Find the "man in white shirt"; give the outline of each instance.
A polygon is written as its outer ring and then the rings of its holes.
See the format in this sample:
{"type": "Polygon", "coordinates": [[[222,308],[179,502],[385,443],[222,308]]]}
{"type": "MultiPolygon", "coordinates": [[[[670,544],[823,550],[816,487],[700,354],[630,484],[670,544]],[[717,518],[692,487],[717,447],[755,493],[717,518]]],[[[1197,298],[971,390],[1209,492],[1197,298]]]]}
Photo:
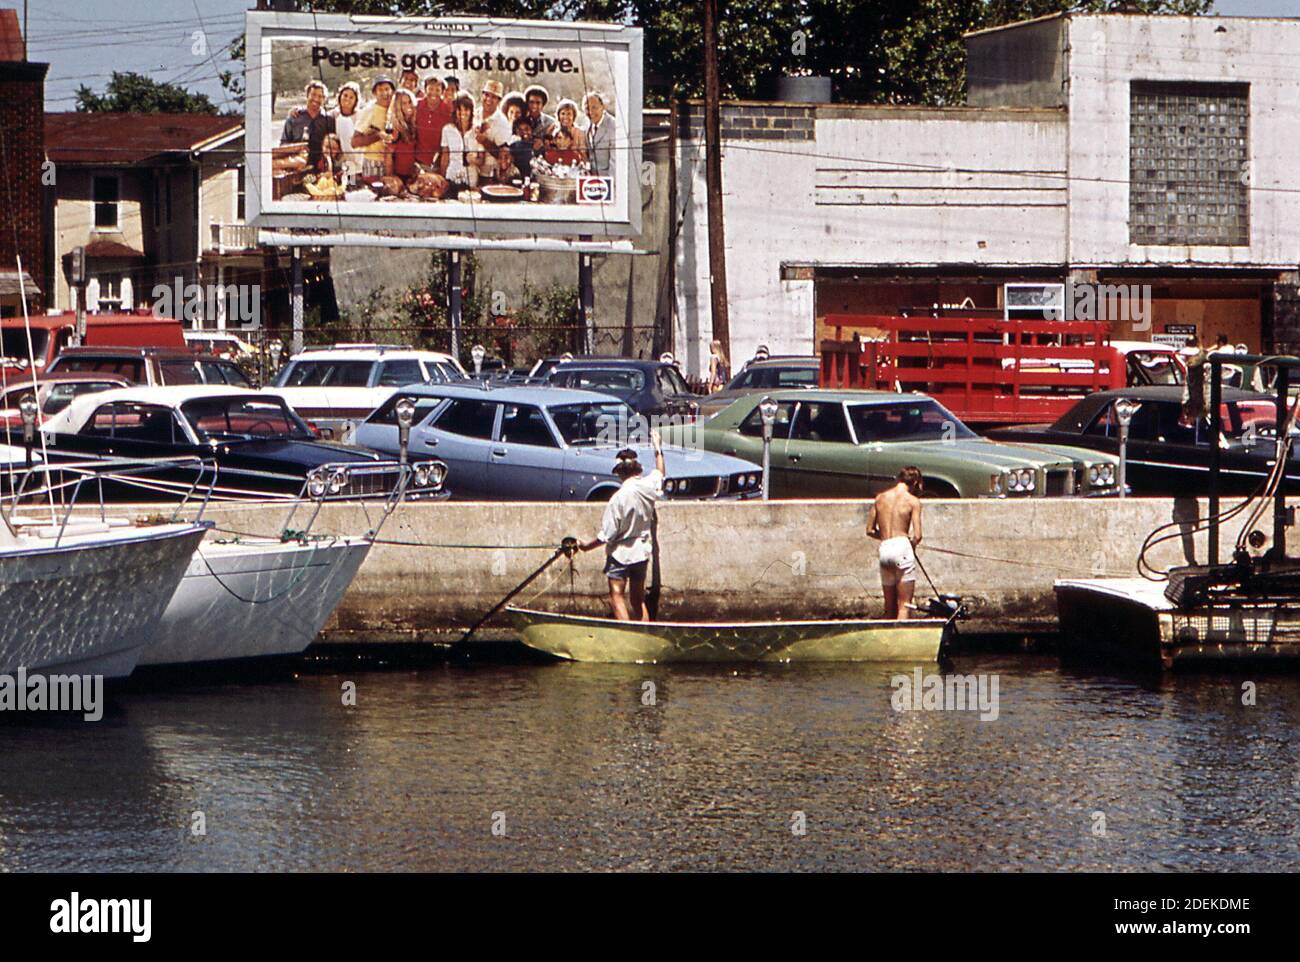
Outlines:
{"type": "Polygon", "coordinates": [[[616,620],[649,621],[645,600],[645,585],[648,566],[654,550],[655,503],[664,497],[665,464],[658,431],[651,431],[651,439],[655,454],[655,470],[645,474],[632,449],[620,451],[613,471],[623,484],[606,505],[599,537],[582,545],[580,550],[589,551],[602,544],[606,547],[606,562],[604,570],[608,580],[611,606],[616,620]]]}

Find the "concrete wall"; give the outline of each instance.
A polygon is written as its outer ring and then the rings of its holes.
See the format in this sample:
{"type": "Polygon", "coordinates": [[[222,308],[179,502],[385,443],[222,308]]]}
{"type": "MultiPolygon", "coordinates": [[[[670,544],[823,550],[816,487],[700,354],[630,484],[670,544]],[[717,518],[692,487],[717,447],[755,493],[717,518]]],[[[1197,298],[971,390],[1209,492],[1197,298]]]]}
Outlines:
{"type": "MultiPolygon", "coordinates": [[[[752,619],[834,618],[882,611],[875,543],[864,536],[866,504],[841,502],[678,503],[660,507],[661,619],[752,619]]],[[[376,545],[326,633],[333,640],[440,639],[475,621],[538,566],[567,534],[589,539],[598,529],[601,505],[452,503],[402,506],[382,531],[383,539],[441,545],[489,545],[488,549],[376,545]]],[[[1124,501],[927,501],[920,558],[940,589],[970,598],[974,616],[968,628],[983,631],[1051,630],[1054,626],[1054,578],[1134,574],[1136,553],[1148,532],[1159,524],[1198,516],[1193,500],[1131,499],[1124,501]]],[[[571,599],[568,565],[562,560],[518,598],[537,607],[605,614],[602,551],[579,555],[571,599]]],[[[270,533],[284,520],[283,508],[216,506],[208,514],[226,529],[270,533]]],[[[353,505],[325,507],[316,530],[355,534],[368,528],[363,512],[353,505]]],[[[1187,561],[1185,545],[1177,538],[1152,555],[1160,567],[1187,561]]],[[[1205,561],[1203,539],[1197,537],[1196,560],[1205,561]]],[[[931,594],[918,578],[918,597],[931,594]]]]}
{"type": "Polygon", "coordinates": [[[1025,106],[1064,107],[1066,92],[1066,18],[1060,14],[1022,23],[1013,29],[989,29],[975,32],[966,36],[967,64],[967,103],[973,106],[1025,106]]]}
{"type": "MultiPolygon", "coordinates": [[[[764,342],[776,353],[814,353],[811,282],[782,281],[782,265],[816,266],[965,264],[975,267],[1063,264],[1065,259],[1065,116],[1060,110],[819,106],[728,104],[723,109],[723,180],[732,353],[737,366],[764,342]]],[[[691,374],[706,370],[711,335],[704,143],[694,116],[679,149],[678,198],[685,215],[677,258],[677,344],[691,374]]]]}
{"type": "Polygon", "coordinates": [[[1300,258],[1300,167],[1294,151],[1300,135],[1300,20],[1229,18],[1074,15],[1069,18],[1069,132],[1070,188],[1069,254],[1072,265],[1176,265],[1261,266],[1293,269],[1300,258]],[[1249,247],[1193,246],[1141,246],[1129,244],[1129,153],[1130,83],[1134,80],[1250,83],[1250,237],[1249,247]]]}

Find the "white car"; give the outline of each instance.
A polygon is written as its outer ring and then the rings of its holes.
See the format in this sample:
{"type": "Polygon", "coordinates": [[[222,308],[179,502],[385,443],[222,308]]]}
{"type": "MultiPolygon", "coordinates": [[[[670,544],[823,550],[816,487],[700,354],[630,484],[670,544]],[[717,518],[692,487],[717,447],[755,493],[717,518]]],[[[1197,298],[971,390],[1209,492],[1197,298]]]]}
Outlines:
{"type": "Polygon", "coordinates": [[[226,331],[184,330],[183,336],[186,343],[215,354],[237,360],[244,360],[255,356],[258,352],[251,344],[234,334],[226,331]]]}
{"type": "Polygon", "coordinates": [[[446,353],[383,345],[336,345],[330,348],[311,349],[291,357],[274,381],[275,392],[284,398],[298,414],[312,423],[324,437],[345,439],[349,433],[348,427],[364,419],[387,400],[397,388],[419,383],[446,383],[463,379],[466,375],[457,359],[446,353]]]}

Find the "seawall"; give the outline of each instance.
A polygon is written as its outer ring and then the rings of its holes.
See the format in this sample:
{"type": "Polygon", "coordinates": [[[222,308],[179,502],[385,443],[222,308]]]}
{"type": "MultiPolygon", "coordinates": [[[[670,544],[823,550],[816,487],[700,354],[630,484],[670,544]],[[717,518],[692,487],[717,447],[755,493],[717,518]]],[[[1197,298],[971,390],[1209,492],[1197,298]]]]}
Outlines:
{"type": "MultiPolygon", "coordinates": [[[[679,503],[662,506],[659,515],[658,614],[661,619],[805,619],[878,614],[882,607],[875,542],[865,537],[866,504],[842,501],[679,503]]],[[[1054,579],[1066,577],[1132,576],[1140,545],[1153,528],[1173,522],[1172,537],[1150,555],[1156,567],[1206,560],[1205,534],[1190,531],[1206,504],[1192,499],[1133,499],[1124,500],[926,501],[920,560],[940,590],[966,597],[972,610],[968,630],[986,632],[1037,632],[1055,629],[1054,579]]],[[[453,502],[401,505],[384,527],[377,543],[327,629],[323,641],[446,641],[475,621],[550,556],[565,535],[590,539],[599,526],[601,505],[453,502]]],[[[562,558],[515,600],[539,608],[605,614],[602,551],[579,555],[572,567],[562,558]]],[[[275,533],[287,513],[282,507],[213,505],[206,515],[224,529],[265,534],[275,533]]],[[[376,511],[341,503],[323,507],[314,531],[346,534],[364,533],[376,511]]],[[[931,594],[923,576],[918,576],[918,598],[931,594]]],[[[1226,558],[1237,529],[1224,532],[1226,558]]]]}

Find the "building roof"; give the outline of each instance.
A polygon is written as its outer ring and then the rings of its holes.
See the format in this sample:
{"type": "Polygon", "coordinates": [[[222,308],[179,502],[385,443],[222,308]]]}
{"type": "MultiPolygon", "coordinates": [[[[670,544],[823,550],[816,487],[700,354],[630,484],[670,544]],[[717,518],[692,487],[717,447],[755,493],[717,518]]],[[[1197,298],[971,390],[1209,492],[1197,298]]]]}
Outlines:
{"type": "Polygon", "coordinates": [[[124,243],[108,239],[97,239],[86,244],[84,248],[86,257],[107,258],[115,257],[126,258],[145,258],[144,252],[131,247],[124,243]]]}
{"type": "Polygon", "coordinates": [[[26,62],[27,58],[25,40],[23,36],[17,10],[12,8],[0,9],[0,61],[9,62],[26,62]]]}
{"type": "Polygon", "coordinates": [[[243,129],[243,118],[236,116],[186,113],[165,114],[76,112],[53,112],[45,114],[45,144],[47,155],[57,164],[73,164],[128,166],[145,163],[166,154],[189,153],[243,129]]]}

